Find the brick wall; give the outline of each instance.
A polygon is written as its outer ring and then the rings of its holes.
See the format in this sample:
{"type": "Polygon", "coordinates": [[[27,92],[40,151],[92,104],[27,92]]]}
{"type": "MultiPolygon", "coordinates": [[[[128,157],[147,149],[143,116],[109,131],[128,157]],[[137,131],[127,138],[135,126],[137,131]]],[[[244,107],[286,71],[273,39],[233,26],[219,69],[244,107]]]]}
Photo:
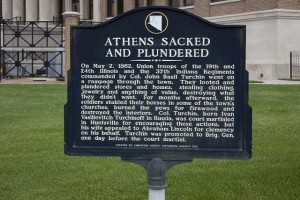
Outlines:
{"type": "Polygon", "coordinates": [[[201,17],[206,17],[210,16],[210,5],[209,7],[210,0],[198,0],[194,1],[194,9],[193,13],[201,17]]]}
{"type": "Polygon", "coordinates": [[[295,9],[300,10],[300,0],[278,0],[278,8],[285,9],[295,9]]]}
{"type": "Polygon", "coordinates": [[[124,12],[128,11],[135,8],[135,0],[127,0],[125,4],[124,2],[124,12]]]}
{"type": "Polygon", "coordinates": [[[168,5],[169,1],[167,0],[154,0],[154,4],[158,6],[164,6],[168,5]]]}
{"type": "Polygon", "coordinates": [[[245,0],[247,1],[242,1],[244,5],[244,9],[243,12],[251,12],[258,11],[269,10],[276,9],[277,7],[277,1],[279,0],[245,0]]]}
{"type": "Polygon", "coordinates": [[[210,8],[210,16],[230,15],[234,14],[241,13],[244,11],[244,1],[237,1],[239,2],[234,2],[221,4],[211,5],[210,8]]]}
{"type": "Polygon", "coordinates": [[[68,75],[67,73],[71,66],[70,62],[71,56],[70,51],[70,47],[71,43],[70,42],[71,34],[70,27],[73,25],[78,25],[79,17],[80,17],[80,13],[72,12],[66,12],[64,13],[63,13],[65,21],[65,58],[65,72],[64,76],[65,78],[65,82],[69,81],[68,80],[68,75]]]}
{"type": "Polygon", "coordinates": [[[211,4],[211,0],[198,0],[200,1],[195,1],[195,7],[193,13],[202,17],[218,16],[225,15],[229,15],[250,12],[267,10],[280,9],[293,9],[300,10],[300,0],[245,0],[222,3],[220,2],[211,4]]]}

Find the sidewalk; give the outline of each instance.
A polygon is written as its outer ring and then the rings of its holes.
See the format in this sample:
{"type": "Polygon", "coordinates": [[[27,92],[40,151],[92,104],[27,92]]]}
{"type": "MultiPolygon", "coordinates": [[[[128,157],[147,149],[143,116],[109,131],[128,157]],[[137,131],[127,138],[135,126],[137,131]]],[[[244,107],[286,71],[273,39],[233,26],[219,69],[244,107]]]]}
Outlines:
{"type": "Polygon", "coordinates": [[[66,83],[64,81],[60,81],[55,78],[41,77],[37,77],[39,78],[24,78],[6,79],[2,79],[0,83],[1,84],[62,84],[66,83]]]}
{"type": "Polygon", "coordinates": [[[282,80],[263,80],[264,83],[261,84],[278,84],[285,85],[283,84],[287,85],[291,85],[300,84],[300,81],[296,81],[282,80]]]}

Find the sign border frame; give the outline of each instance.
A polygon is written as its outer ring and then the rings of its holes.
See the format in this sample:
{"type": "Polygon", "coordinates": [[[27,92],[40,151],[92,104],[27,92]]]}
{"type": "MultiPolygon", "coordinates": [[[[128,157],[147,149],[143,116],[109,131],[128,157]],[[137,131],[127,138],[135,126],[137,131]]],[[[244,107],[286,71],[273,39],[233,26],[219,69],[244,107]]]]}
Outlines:
{"type": "Polygon", "coordinates": [[[153,9],[162,10],[170,10],[184,14],[197,19],[212,26],[223,28],[241,28],[243,35],[242,37],[243,41],[241,47],[242,54],[240,63],[242,67],[242,74],[241,81],[243,94],[239,94],[244,97],[241,112],[242,118],[241,123],[242,131],[240,140],[242,144],[240,145],[241,149],[214,149],[204,148],[202,151],[201,148],[194,149],[180,148],[151,148],[149,149],[133,147],[134,148],[126,147],[103,147],[95,148],[88,146],[78,146],[74,145],[74,141],[75,141],[72,130],[75,121],[80,121],[79,116],[74,116],[71,109],[73,103],[72,93],[75,89],[72,83],[73,77],[72,70],[71,68],[68,72],[67,88],[68,86],[67,102],[64,108],[64,150],[65,154],[73,156],[119,156],[128,160],[133,158],[140,160],[156,158],[158,157],[164,160],[189,160],[195,158],[207,158],[250,159],[252,156],[252,110],[248,103],[248,96],[249,92],[248,83],[249,78],[248,73],[245,68],[246,66],[246,25],[222,25],[213,23],[186,11],[170,7],[154,6],[150,6],[148,7],[138,8],[121,14],[101,24],[93,26],[71,26],[71,66],[75,55],[72,54],[72,51],[74,43],[74,39],[72,32],[76,29],[92,29],[104,27],[117,20],[135,12],[139,12],[149,10],[156,11],[153,9]],[[79,120],[72,120],[72,116],[75,118],[79,118],[79,120]],[[143,153],[135,153],[138,151],[143,153]]]}

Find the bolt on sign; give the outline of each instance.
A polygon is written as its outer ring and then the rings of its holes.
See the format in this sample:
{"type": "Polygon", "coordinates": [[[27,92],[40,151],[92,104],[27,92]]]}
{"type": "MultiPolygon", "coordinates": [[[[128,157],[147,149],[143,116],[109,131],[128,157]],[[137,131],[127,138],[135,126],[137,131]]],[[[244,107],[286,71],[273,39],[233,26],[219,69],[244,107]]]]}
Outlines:
{"type": "Polygon", "coordinates": [[[138,9],[125,13],[97,26],[75,26],[71,28],[71,68],[69,72],[68,89],[68,99],[65,108],[65,153],[69,155],[82,155],[161,158],[166,159],[171,157],[198,158],[235,158],[246,159],[251,157],[252,111],[248,104],[248,73],[245,69],[245,49],[246,27],[237,25],[227,26],[214,24],[196,16],[181,10],[165,7],[151,7],[138,9]]]}

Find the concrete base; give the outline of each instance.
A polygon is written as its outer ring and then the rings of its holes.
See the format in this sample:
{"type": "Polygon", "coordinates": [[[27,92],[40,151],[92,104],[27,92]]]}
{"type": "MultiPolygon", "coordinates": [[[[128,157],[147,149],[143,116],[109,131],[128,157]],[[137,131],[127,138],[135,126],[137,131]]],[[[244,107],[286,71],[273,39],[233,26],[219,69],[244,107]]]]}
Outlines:
{"type": "Polygon", "coordinates": [[[288,64],[261,64],[257,63],[259,64],[248,64],[247,63],[246,68],[249,73],[249,79],[252,80],[275,80],[289,78],[290,74],[289,70],[289,66],[286,65],[288,64]]]}

